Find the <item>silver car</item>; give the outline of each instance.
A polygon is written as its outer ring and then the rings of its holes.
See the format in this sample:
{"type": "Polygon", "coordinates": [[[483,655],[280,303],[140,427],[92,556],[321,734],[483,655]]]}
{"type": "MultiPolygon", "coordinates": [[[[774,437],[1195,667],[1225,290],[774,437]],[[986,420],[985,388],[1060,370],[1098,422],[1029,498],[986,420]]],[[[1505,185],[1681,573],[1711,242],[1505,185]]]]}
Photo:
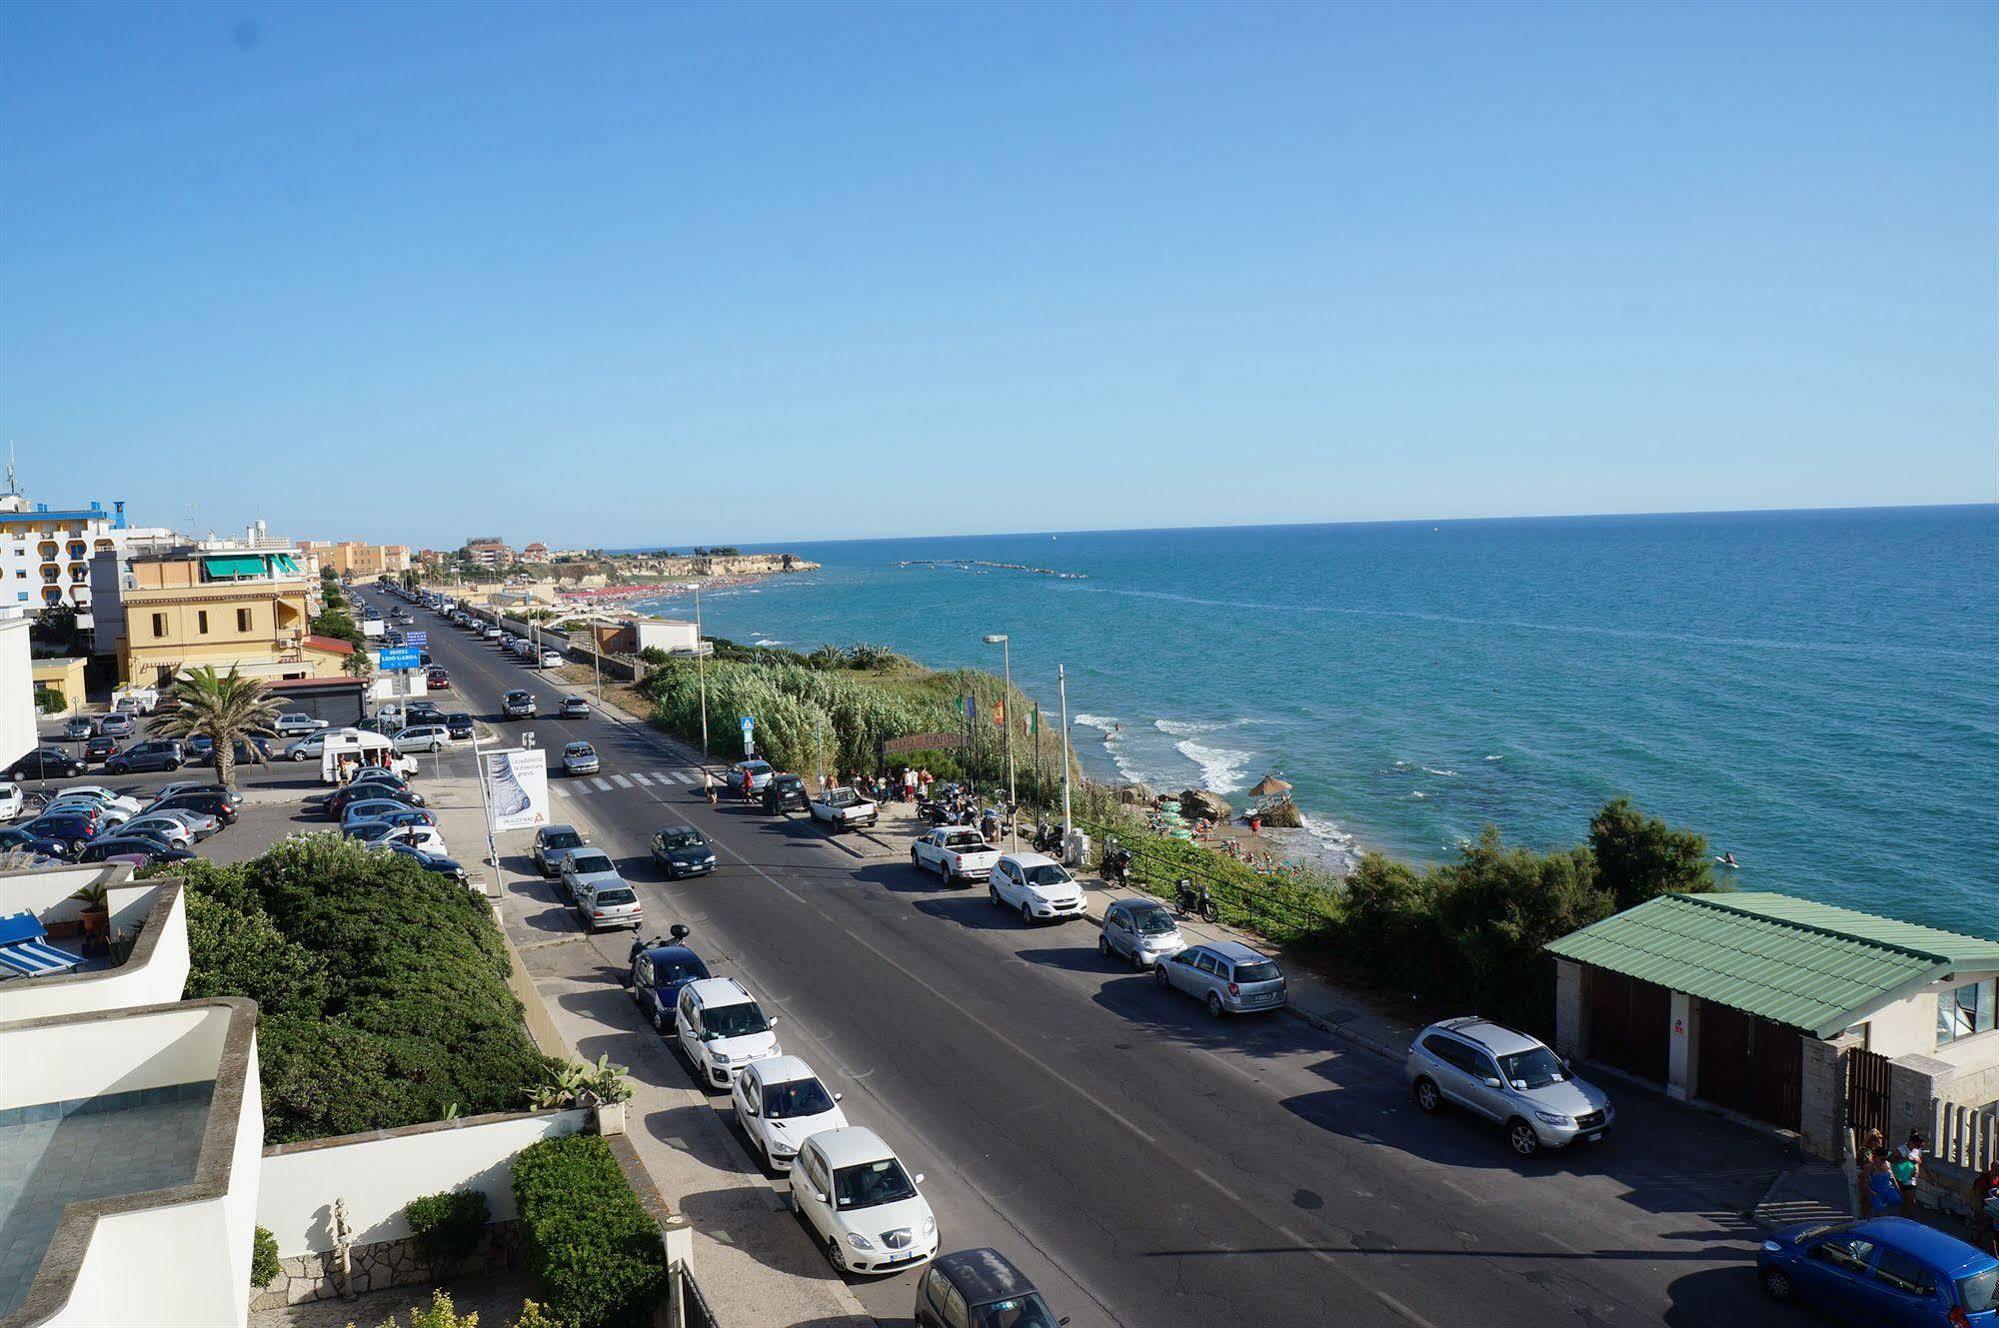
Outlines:
{"type": "Polygon", "coordinates": [[[1417,1035],[1406,1057],[1405,1074],[1418,1107],[1434,1114],[1447,1104],[1456,1105],[1504,1126],[1509,1147],[1520,1157],[1532,1156],[1542,1148],[1562,1148],[1579,1140],[1599,1143],[1613,1124],[1615,1113],[1604,1092],[1573,1076],[1573,1067],[1532,1036],[1477,1017],[1459,1017],[1430,1025],[1417,1035]]]}
{"type": "Polygon", "coordinates": [[[1231,941],[1217,941],[1187,948],[1154,966],[1154,977],[1161,987],[1178,990],[1201,1000],[1211,1014],[1262,1012],[1282,1008],[1286,1001],[1285,981],[1276,963],[1245,945],[1231,941]]]}
{"type": "Polygon", "coordinates": [[[1108,958],[1122,957],[1141,970],[1152,967],[1187,948],[1171,913],[1160,903],[1147,899],[1122,899],[1106,908],[1098,942],[1099,953],[1108,958]]]}

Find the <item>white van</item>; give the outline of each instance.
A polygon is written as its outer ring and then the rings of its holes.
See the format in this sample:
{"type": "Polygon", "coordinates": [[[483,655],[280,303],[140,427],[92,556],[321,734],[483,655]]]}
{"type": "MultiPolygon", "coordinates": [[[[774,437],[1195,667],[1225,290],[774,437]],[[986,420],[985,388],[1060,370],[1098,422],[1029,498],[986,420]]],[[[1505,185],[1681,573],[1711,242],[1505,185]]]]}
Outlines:
{"type": "Polygon", "coordinates": [[[385,765],[404,774],[415,774],[420,767],[415,757],[397,753],[393,739],[378,733],[352,727],[325,733],[321,758],[321,781],[327,784],[338,784],[340,780],[340,762],[344,758],[362,765],[385,765]]]}

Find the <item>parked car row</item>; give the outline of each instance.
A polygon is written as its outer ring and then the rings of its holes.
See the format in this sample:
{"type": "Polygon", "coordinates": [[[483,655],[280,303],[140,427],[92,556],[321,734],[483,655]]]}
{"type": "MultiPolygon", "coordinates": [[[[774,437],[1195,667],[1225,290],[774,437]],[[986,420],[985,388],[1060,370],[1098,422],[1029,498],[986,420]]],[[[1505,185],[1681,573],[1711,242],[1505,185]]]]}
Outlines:
{"type": "MultiPolygon", "coordinates": [[[[59,789],[22,822],[0,830],[0,849],[30,853],[48,859],[71,862],[128,861],[140,866],[161,861],[180,861],[194,856],[193,846],[235,821],[242,807],[241,794],[220,785],[192,781],[165,785],[147,803],[100,785],[74,785],[59,789]]],[[[12,801],[0,793],[0,805],[12,801]]]]}

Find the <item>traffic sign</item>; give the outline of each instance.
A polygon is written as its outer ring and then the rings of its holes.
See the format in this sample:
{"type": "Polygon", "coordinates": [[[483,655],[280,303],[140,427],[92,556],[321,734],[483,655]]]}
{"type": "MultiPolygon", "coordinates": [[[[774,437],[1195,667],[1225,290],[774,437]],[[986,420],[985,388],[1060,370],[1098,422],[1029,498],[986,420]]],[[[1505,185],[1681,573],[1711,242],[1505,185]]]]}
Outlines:
{"type": "Polygon", "coordinates": [[[753,735],[755,721],[753,716],[745,715],[740,720],[745,760],[755,755],[753,735]]]}
{"type": "Polygon", "coordinates": [[[427,631],[413,631],[404,633],[405,644],[412,647],[422,647],[427,645],[427,631]]]}
{"type": "Polygon", "coordinates": [[[421,666],[421,652],[415,647],[384,648],[377,653],[378,668],[384,671],[412,670],[421,666]]]}

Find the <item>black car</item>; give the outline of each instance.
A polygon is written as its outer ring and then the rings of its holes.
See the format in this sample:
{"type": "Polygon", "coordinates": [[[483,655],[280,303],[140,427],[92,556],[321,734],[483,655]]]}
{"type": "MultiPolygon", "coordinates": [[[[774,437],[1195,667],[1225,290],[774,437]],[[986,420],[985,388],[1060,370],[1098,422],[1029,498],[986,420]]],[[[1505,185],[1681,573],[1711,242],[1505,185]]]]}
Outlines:
{"type": "Polygon", "coordinates": [[[669,826],[654,835],[649,843],[653,860],[664,868],[670,880],[705,874],[714,870],[717,859],[712,846],[698,830],[683,826],[669,826]]]}
{"type": "Polygon", "coordinates": [[[423,796],[404,787],[385,781],[372,780],[349,784],[328,798],[321,808],[334,820],[343,820],[347,808],[356,801],[379,800],[393,801],[412,808],[424,808],[427,804],[423,796]]]}
{"type": "Polygon", "coordinates": [[[58,811],[37,817],[19,827],[27,835],[67,846],[71,854],[79,853],[103,833],[105,828],[102,819],[94,814],[58,811]]]}
{"type": "Polygon", "coordinates": [[[134,855],[144,857],[148,862],[183,861],[196,857],[192,852],[174,847],[162,839],[143,834],[108,834],[90,842],[74,860],[83,863],[100,862],[114,856],[134,855]]]}
{"type": "Polygon", "coordinates": [[[957,1328],[961,1325],[1004,1325],[1008,1328],[1057,1328],[1070,1322],[1068,1316],[1057,1318],[1030,1280],[1003,1255],[990,1247],[939,1254],[919,1281],[914,1315],[917,1328],[957,1328]]]}
{"type": "Polygon", "coordinates": [[[442,722],[440,709],[437,703],[426,700],[416,700],[408,703],[405,710],[405,718],[408,724],[442,722]]]}
{"type": "Polygon", "coordinates": [[[507,692],[503,698],[502,711],[504,718],[531,718],[536,716],[536,700],[531,693],[523,689],[515,689],[507,692]]]}
{"type": "Polygon", "coordinates": [[[241,807],[240,794],[211,791],[189,791],[178,793],[155,802],[148,810],[187,810],[201,812],[215,817],[224,825],[234,824],[241,807]]]}
{"type": "Polygon", "coordinates": [[[105,767],[108,774],[119,775],[141,771],[171,771],[179,769],[185,758],[182,744],[175,738],[137,742],[115,752],[106,759],[105,767]]]}
{"type": "Polygon", "coordinates": [[[83,774],[86,769],[85,764],[65,750],[51,747],[33,750],[20,758],[7,771],[8,778],[15,780],[54,778],[70,778],[83,774]]]}
{"type": "Polygon", "coordinates": [[[696,953],[684,945],[656,938],[642,945],[635,941],[628,980],[633,997],[641,1011],[659,1032],[668,1033],[673,1027],[675,1006],[680,990],[689,983],[710,977],[710,972],[696,953]]]}
{"type": "Polygon", "coordinates": [[[763,809],[772,814],[796,810],[802,812],[809,811],[809,796],[802,778],[794,774],[781,773],[773,776],[765,786],[762,795],[763,809]]]}
{"type": "Polygon", "coordinates": [[[72,851],[71,844],[28,832],[22,829],[8,827],[0,829],[0,852],[11,851],[21,851],[35,853],[50,857],[67,859],[72,851]]]}
{"type": "Polygon", "coordinates": [[[87,764],[94,762],[103,763],[118,749],[118,740],[112,737],[103,735],[96,735],[87,739],[81,750],[81,759],[87,764]]]}
{"type": "Polygon", "coordinates": [[[444,875],[462,883],[466,880],[466,873],[462,865],[457,860],[438,854],[430,853],[405,843],[391,842],[388,846],[388,851],[409,858],[425,870],[444,875]]]}
{"type": "Polygon", "coordinates": [[[444,715],[442,721],[446,726],[449,736],[455,740],[471,739],[474,735],[474,721],[472,715],[466,712],[452,712],[444,715]]]}

